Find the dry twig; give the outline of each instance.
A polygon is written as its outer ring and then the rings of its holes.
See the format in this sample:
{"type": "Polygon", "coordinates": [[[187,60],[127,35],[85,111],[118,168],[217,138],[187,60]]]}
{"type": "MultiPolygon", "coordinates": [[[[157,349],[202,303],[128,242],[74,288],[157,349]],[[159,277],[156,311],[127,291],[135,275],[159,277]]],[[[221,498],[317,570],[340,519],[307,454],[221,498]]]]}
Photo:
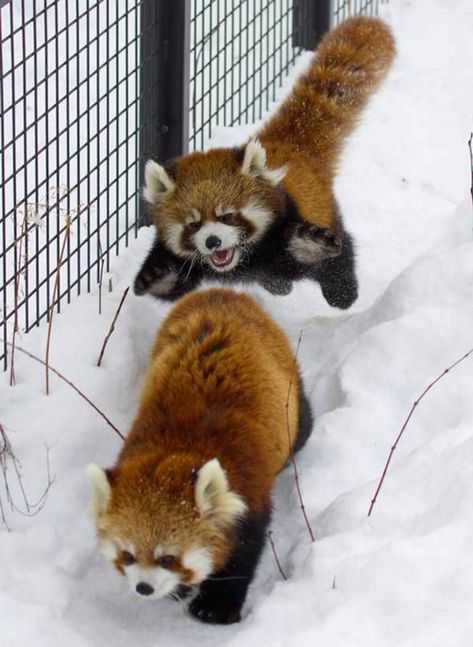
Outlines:
{"type": "Polygon", "coordinates": [[[44,507],[49,491],[54,481],[51,476],[49,460],[49,450],[46,448],[47,483],[41,495],[37,501],[31,502],[28,497],[23,483],[21,471],[21,465],[13,450],[11,443],[2,424],[0,424],[0,470],[2,477],[5,493],[5,502],[0,495],[0,516],[1,520],[8,530],[10,530],[7,519],[6,506],[8,506],[12,512],[17,512],[24,516],[34,516],[44,507]],[[23,501],[21,506],[16,503],[12,491],[12,485],[9,476],[9,466],[13,467],[13,473],[23,501]]]}
{"type": "Polygon", "coordinates": [[[102,314],[102,297],[103,277],[105,262],[105,256],[102,250],[100,235],[98,233],[98,249],[100,262],[99,277],[99,286],[98,291],[99,303],[98,305],[99,315],[102,314]]]}
{"type": "MultiPolygon", "coordinates": [[[[66,383],[94,409],[116,433],[123,441],[125,438],[118,429],[102,411],[72,382],[68,379],[56,369],[49,365],[49,370],[66,383]]],[[[16,349],[26,355],[45,366],[45,361],[21,347],[17,346],[16,349]]],[[[12,346],[10,342],[6,342],[8,346],[12,346]]]]}
{"type": "Polygon", "coordinates": [[[308,519],[304,504],[299,481],[299,476],[296,462],[293,447],[293,443],[291,438],[289,420],[289,404],[292,387],[297,365],[297,359],[302,339],[303,332],[301,329],[294,357],[290,380],[289,385],[287,398],[285,407],[286,411],[286,425],[289,443],[290,453],[290,457],[293,469],[297,492],[303,516],[312,542],[316,541],[315,540],[314,534],[310,523],[308,519]]]}
{"type": "Polygon", "coordinates": [[[66,226],[56,270],[51,303],[49,309],[47,339],[45,355],[45,383],[46,393],[48,396],[50,392],[49,383],[49,356],[52,327],[54,313],[55,303],[59,285],[60,271],[64,259],[64,255],[70,234],[72,219],[70,215],[66,215],[66,226]]]}
{"type": "Polygon", "coordinates": [[[470,172],[471,178],[470,187],[470,191],[472,202],[472,208],[473,206],[473,152],[472,148],[473,138],[473,132],[472,132],[468,141],[469,152],[470,158],[470,172]]]}
{"type": "Polygon", "coordinates": [[[473,352],[473,348],[447,368],[425,388],[421,395],[414,401],[408,415],[403,424],[394,443],[391,448],[386,462],[380,479],[370,505],[367,517],[371,515],[378,496],[384,482],[393,454],[415,410],[426,394],[431,390],[433,386],[458,365],[470,356],[473,352]]]}
{"type": "MultiPolygon", "coordinates": [[[[16,383],[15,368],[15,350],[16,338],[19,328],[19,313],[18,308],[20,288],[20,281],[23,274],[22,269],[22,260],[23,242],[28,234],[28,210],[25,208],[22,221],[20,237],[15,242],[18,249],[18,256],[14,288],[14,300],[15,304],[14,309],[14,318],[12,340],[12,345],[10,367],[10,386],[12,386],[16,383]]],[[[16,227],[16,220],[15,222],[15,229],[16,227]]]]}
{"type": "Polygon", "coordinates": [[[129,289],[129,285],[125,290],[123,294],[108,332],[104,340],[99,357],[97,362],[97,366],[100,367],[106,347],[111,336],[115,328],[115,325],[121,310],[130,288],[129,289]]]}
{"type": "Polygon", "coordinates": [[[272,538],[272,532],[270,529],[267,534],[272,550],[276,564],[280,573],[284,580],[288,579],[283,570],[277,554],[274,542],[272,538]]]}

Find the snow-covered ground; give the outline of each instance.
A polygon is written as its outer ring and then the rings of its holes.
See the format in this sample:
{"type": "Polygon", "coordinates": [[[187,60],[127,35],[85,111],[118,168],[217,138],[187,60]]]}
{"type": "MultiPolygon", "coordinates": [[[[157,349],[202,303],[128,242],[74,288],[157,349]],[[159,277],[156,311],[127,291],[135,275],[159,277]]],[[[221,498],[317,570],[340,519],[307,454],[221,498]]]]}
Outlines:
{"type": "MultiPolygon", "coordinates": [[[[254,291],[296,342],[300,329],[304,331],[299,358],[316,417],[313,435],[298,460],[306,508],[317,537],[312,545],[299,510],[291,469],[280,475],[274,496],[273,538],[288,580],[283,582],[269,549],[265,552],[241,624],[223,628],[204,626],[188,617],[180,605],[171,601],[145,602],[136,598],[96,550],[83,470],[88,461],[110,466],[121,444],[118,436],[68,387],[54,378],[52,396],[45,397],[43,368],[17,355],[17,386],[9,388],[7,374],[0,376],[1,421],[23,466],[24,483],[31,500],[40,496],[46,481],[46,444],[54,477],[44,508],[33,518],[7,512],[11,532],[0,532],[0,644],[9,647],[104,647],[270,646],[463,647],[472,644],[473,558],[473,356],[440,381],[420,404],[399,445],[372,517],[366,518],[369,504],[390,448],[414,400],[441,371],[473,346],[473,245],[467,140],[473,124],[473,39],[473,6],[469,0],[393,0],[381,10],[395,30],[399,51],[397,63],[347,147],[336,190],[347,222],[358,243],[361,294],[356,306],[344,314],[328,308],[314,284],[299,285],[289,297],[277,298],[254,291]]],[[[151,240],[151,232],[142,230],[136,243],[116,260],[113,270],[114,291],[105,295],[104,315],[97,315],[97,294],[79,297],[54,322],[51,361],[89,395],[124,432],[132,419],[150,344],[167,309],[147,298],[128,296],[101,369],[94,367],[100,347],[124,288],[129,284],[151,240]]],[[[20,340],[20,344],[42,356],[47,332],[44,326],[20,340]]],[[[223,145],[244,138],[249,129],[220,130],[213,143],[223,145]]],[[[8,476],[16,502],[21,501],[11,468],[8,476]]]]}

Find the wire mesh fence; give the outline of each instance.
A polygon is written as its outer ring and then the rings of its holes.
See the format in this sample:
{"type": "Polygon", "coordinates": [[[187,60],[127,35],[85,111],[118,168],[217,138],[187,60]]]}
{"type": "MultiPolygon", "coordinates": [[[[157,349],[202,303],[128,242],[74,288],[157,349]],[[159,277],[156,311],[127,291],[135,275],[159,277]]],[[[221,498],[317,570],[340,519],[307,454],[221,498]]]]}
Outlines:
{"type": "MultiPolygon", "coordinates": [[[[20,1],[10,2],[1,9],[1,33],[0,60],[2,81],[0,142],[1,152],[1,266],[3,275],[0,285],[2,320],[0,335],[5,343],[16,326],[26,332],[46,318],[53,303],[59,310],[63,301],[90,288],[109,264],[111,255],[119,252],[135,226],[138,178],[139,90],[139,57],[140,35],[139,6],[134,0],[119,2],[52,0],[20,1]],[[63,241],[67,236],[61,270],[57,272],[63,241]],[[53,300],[53,286],[57,275],[60,280],[53,300]]],[[[5,344],[2,357],[6,360],[5,344]]]]}
{"type": "Polygon", "coordinates": [[[337,24],[350,16],[360,14],[377,15],[380,4],[387,3],[388,0],[338,0],[334,2],[333,11],[333,20],[334,24],[337,24]]]}
{"type": "Polygon", "coordinates": [[[251,0],[215,2],[192,0],[190,71],[191,100],[190,115],[190,149],[202,149],[210,136],[214,124],[230,125],[243,122],[253,122],[261,116],[275,98],[275,92],[301,49],[293,46],[292,37],[293,29],[292,0],[251,0]]]}
{"type": "MultiPolygon", "coordinates": [[[[59,311],[62,303],[100,283],[113,255],[118,254],[136,233],[140,208],[139,189],[144,158],[162,154],[162,141],[172,136],[171,154],[204,148],[216,125],[251,123],[262,117],[302,48],[296,32],[309,23],[308,0],[145,0],[106,2],[99,0],[0,0],[0,70],[2,86],[0,100],[0,194],[1,216],[0,239],[0,359],[7,368],[8,346],[15,332],[26,332],[49,317],[53,307],[59,311]],[[182,64],[175,75],[167,66],[169,52],[181,43],[182,64]],[[173,120],[171,104],[163,113],[162,104],[168,94],[178,98],[183,119],[173,120]],[[170,20],[178,30],[173,41],[167,30],[170,20]]],[[[328,1],[322,4],[335,23],[354,12],[376,12],[378,0],[328,1]]],[[[320,24],[320,32],[329,26],[320,24]]]]}

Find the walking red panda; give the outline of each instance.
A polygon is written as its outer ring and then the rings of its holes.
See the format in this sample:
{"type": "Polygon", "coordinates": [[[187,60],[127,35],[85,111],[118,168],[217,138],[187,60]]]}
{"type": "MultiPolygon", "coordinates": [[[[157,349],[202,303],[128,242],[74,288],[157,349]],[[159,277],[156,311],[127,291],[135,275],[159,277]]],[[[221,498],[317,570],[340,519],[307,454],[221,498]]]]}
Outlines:
{"type": "Polygon", "coordinates": [[[244,600],[265,542],[271,507],[271,493],[276,477],[294,452],[303,446],[312,430],[312,418],[293,352],[283,331],[249,296],[221,288],[187,295],[176,305],[163,324],[156,339],[135,420],[114,467],[106,471],[93,464],[88,469],[99,546],[138,595],[153,599],[179,594],[183,587],[199,586],[197,595],[190,603],[190,612],[204,622],[230,623],[239,621],[244,600]]]}
{"type": "Polygon", "coordinates": [[[158,297],[172,300],[193,289],[206,277],[222,280],[258,282],[275,295],[291,292],[293,282],[306,277],[318,281],[329,304],[341,308],[348,308],[358,296],[352,239],[344,227],[332,188],[344,139],[353,130],[364,106],[389,69],[395,54],[394,40],[388,26],[376,18],[356,17],[349,19],[325,36],[317,50],[312,64],[274,115],[245,147],[213,149],[205,153],[195,152],[172,161],[163,167],[151,160],[147,162],[143,194],[150,206],[157,232],[156,240],[135,280],[134,289],[137,294],[150,293],[158,297]]]}

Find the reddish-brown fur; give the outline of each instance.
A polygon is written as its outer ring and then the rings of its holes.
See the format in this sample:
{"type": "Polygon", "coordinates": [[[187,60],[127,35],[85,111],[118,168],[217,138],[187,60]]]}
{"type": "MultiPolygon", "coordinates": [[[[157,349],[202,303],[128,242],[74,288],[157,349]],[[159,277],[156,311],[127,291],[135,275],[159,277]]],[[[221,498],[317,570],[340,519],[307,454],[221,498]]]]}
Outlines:
{"type": "Polygon", "coordinates": [[[307,278],[318,282],[328,303],[334,307],[349,308],[357,297],[358,287],[355,269],[355,249],[350,233],[346,230],[334,192],[334,178],[344,140],[353,129],[364,106],[389,69],[395,53],[394,41],[388,26],[376,18],[356,17],[348,20],[326,35],[315,54],[312,64],[274,115],[246,146],[232,149],[214,149],[204,153],[197,152],[178,158],[164,167],[150,160],[145,167],[144,197],[150,204],[158,234],[135,280],[134,289],[137,294],[150,293],[159,298],[173,300],[195,288],[207,275],[222,281],[257,282],[273,294],[289,294],[294,282],[307,278]]]}
{"type": "MultiPolygon", "coordinates": [[[[317,50],[312,65],[296,84],[291,94],[267,123],[256,135],[266,150],[268,166],[273,169],[285,166],[288,171],[281,184],[295,202],[301,215],[310,223],[336,231],[340,226],[333,193],[333,182],[337,164],[344,139],[354,128],[362,110],[390,67],[395,53],[395,44],[389,28],[379,18],[355,17],[347,20],[324,37],[317,50]]],[[[276,212],[281,205],[281,196],[274,187],[240,173],[240,162],[232,149],[213,149],[206,153],[193,153],[176,160],[174,171],[177,190],[164,198],[160,205],[155,205],[155,223],[162,237],[166,238],[166,227],[173,221],[183,221],[193,206],[203,214],[203,221],[215,218],[215,206],[219,204],[240,206],[252,199],[276,212]]]]}
{"type": "MultiPolygon", "coordinates": [[[[196,543],[211,548],[216,568],[224,564],[232,545],[233,531],[216,533],[214,524],[201,519],[195,503],[193,472],[208,461],[217,457],[226,472],[231,490],[244,498],[250,517],[268,513],[270,506],[270,494],[276,476],[290,456],[289,436],[292,443],[296,442],[301,384],[288,341],[279,326],[248,296],[222,288],[190,294],[179,301],[159,331],[146,375],[138,412],[115,467],[108,472],[113,494],[106,515],[99,520],[98,531],[101,538],[124,537],[137,548],[136,558],[143,564],[153,565],[155,544],[177,545],[183,550],[196,543]],[[291,374],[294,378],[289,399],[289,435],[286,422],[286,405],[291,374]]],[[[174,569],[182,568],[178,556],[174,569]]],[[[114,564],[121,570],[120,556],[114,564]]]]}
{"type": "MultiPolygon", "coordinates": [[[[119,463],[146,455],[152,456],[156,463],[166,457],[184,452],[195,457],[195,467],[217,456],[228,475],[231,489],[243,496],[251,511],[258,512],[269,506],[271,489],[275,477],[289,457],[288,434],[285,409],[291,375],[296,370],[289,403],[290,437],[295,441],[298,415],[299,380],[290,346],[282,330],[249,296],[221,288],[187,295],[175,307],[160,329],[146,376],[138,413],[119,459],[119,463]]],[[[191,478],[187,484],[176,483],[177,489],[190,490],[191,478]]]]}
{"type": "Polygon", "coordinates": [[[257,136],[267,151],[269,167],[275,168],[288,163],[288,171],[282,183],[287,192],[295,199],[301,213],[308,221],[325,228],[334,228],[335,211],[332,184],[343,141],[353,129],[369,98],[387,73],[395,54],[395,44],[389,28],[380,20],[366,17],[355,17],[345,21],[337,28],[326,35],[318,47],[314,61],[308,71],[296,84],[291,94],[257,136]]]}

